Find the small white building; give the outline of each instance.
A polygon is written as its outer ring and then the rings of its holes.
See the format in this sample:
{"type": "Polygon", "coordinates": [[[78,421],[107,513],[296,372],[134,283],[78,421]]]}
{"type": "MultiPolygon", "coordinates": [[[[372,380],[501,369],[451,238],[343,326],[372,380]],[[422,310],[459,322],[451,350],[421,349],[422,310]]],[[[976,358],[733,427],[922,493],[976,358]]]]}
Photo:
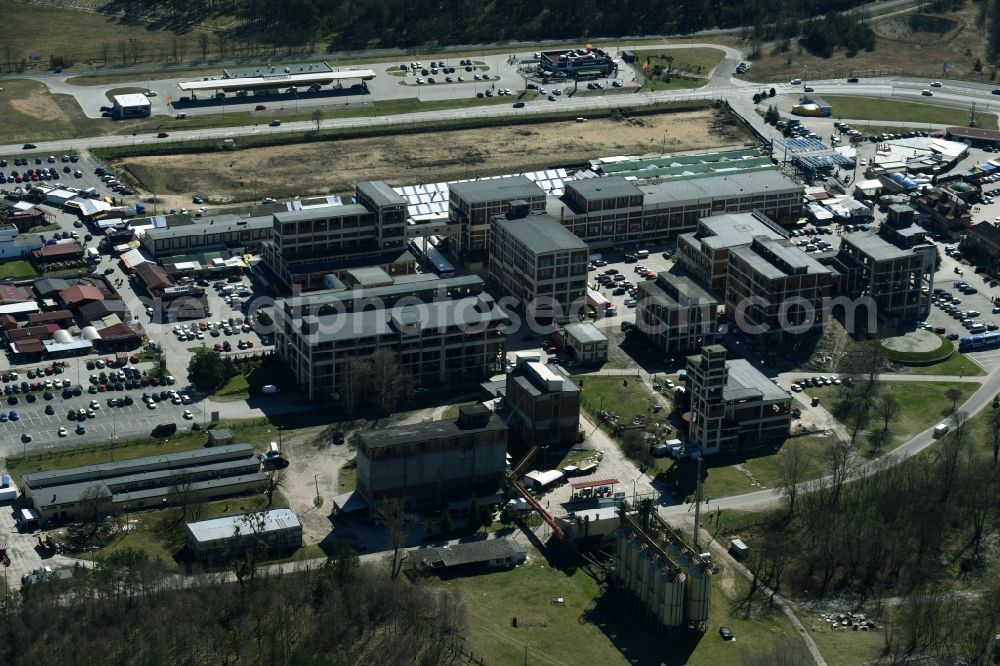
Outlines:
{"type": "Polygon", "coordinates": [[[592,322],[581,322],[566,325],[563,331],[563,345],[566,350],[571,350],[577,362],[584,364],[593,364],[606,362],[608,353],[608,339],[592,322]]]}
{"type": "Polygon", "coordinates": [[[536,490],[541,490],[556,484],[564,480],[565,476],[560,470],[533,470],[524,475],[525,483],[536,490]]]}
{"type": "Polygon", "coordinates": [[[114,95],[113,100],[114,104],[112,112],[114,118],[120,120],[128,118],[137,118],[150,116],[151,112],[151,104],[148,98],[143,94],[136,93],[132,94],[114,95]]]}
{"type": "Polygon", "coordinates": [[[273,509],[256,514],[243,514],[196,522],[187,524],[187,546],[197,560],[220,560],[246,553],[259,540],[263,542],[269,551],[292,551],[302,546],[302,526],[296,515],[289,509],[273,509]]]}

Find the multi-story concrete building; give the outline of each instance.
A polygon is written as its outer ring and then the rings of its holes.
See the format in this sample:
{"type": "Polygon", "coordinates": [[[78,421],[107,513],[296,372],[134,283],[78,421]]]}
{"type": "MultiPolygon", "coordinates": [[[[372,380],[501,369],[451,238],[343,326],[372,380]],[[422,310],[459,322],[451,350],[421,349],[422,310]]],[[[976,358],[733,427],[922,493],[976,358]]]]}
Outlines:
{"type": "Polygon", "coordinates": [[[527,214],[529,203],[512,200],[507,216],[494,218],[490,245],[489,266],[490,277],[503,294],[517,298],[517,307],[526,313],[533,313],[539,317],[565,317],[582,310],[586,302],[588,246],[549,216],[541,213],[527,214]]]}
{"type": "MultiPolygon", "coordinates": [[[[840,249],[832,259],[832,265],[841,275],[841,292],[848,297],[868,297],[872,299],[879,318],[899,323],[917,321],[929,312],[937,255],[936,246],[926,243],[915,243],[905,249],[886,239],[899,235],[899,230],[880,229],[879,233],[861,232],[842,236],[840,249]]],[[[916,232],[911,228],[903,230],[903,236],[913,236],[916,232]]]]}
{"type": "Polygon", "coordinates": [[[214,251],[225,251],[237,254],[259,250],[262,243],[272,238],[273,216],[267,215],[248,217],[241,217],[234,215],[223,215],[197,220],[193,223],[144,230],[141,243],[155,259],[159,259],[175,255],[214,251]]]}
{"type": "Polygon", "coordinates": [[[510,202],[516,200],[525,202],[531,211],[545,211],[546,193],[535,183],[526,177],[520,176],[460,182],[449,184],[449,219],[452,224],[457,224],[460,231],[450,238],[452,249],[462,253],[473,253],[472,260],[489,250],[492,219],[507,213],[510,202]]]}
{"type": "Polygon", "coordinates": [[[699,219],[696,232],[682,234],[678,239],[678,252],[681,266],[695,278],[713,290],[723,293],[728,273],[730,248],[748,245],[758,236],[779,240],[787,237],[783,229],[765,215],[756,211],[751,213],[723,214],[699,219]]]}
{"type": "Polygon", "coordinates": [[[774,168],[746,173],[700,175],[686,179],[672,178],[659,182],[652,181],[636,183],[621,176],[611,176],[565,182],[565,192],[561,200],[550,196],[545,210],[593,248],[632,243],[665,240],[696,229],[703,218],[756,211],[767,217],[780,221],[797,219],[801,211],[803,186],[774,168]]]}
{"type": "Polygon", "coordinates": [[[655,281],[643,281],[638,284],[639,294],[636,309],[636,326],[659,348],[668,353],[689,351],[714,342],[718,327],[718,313],[720,302],[716,297],[689,278],[664,272],[659,273],[655,281]]]}
{"type": "Polygon", "coordinates": [[[607,359],[609,342],[607,336],[603,333],[592,323],[588,321],[583,321],[566,325],[559,331],[555,332],[554,336],[560,343],[562,348],[570,354],[575,361],[584,364],[597,364],[604,363],[607,359]]]}
{"type": "Polygon", "coordinates": [[[381,502],[390,498],[399,498],[409,510],[432,509],[447,505],[449,501],[491,496],[497,494],[506,469],[507,425],[483,405],[461,406],[457,420],[430,421],[411,425],[359,431],[357,449],[357,490],[368,503],[370,510],[377,511],[381,502]]]}
{"type": "Polygon", "coordinates": [[[338,313],[358,312],[371,307],[386,309],[409,302],[428,302],[478,295],[484,291],[484,281],[476,275],[439,278],[431,274],[398,275],[390,285],[367,288],[350,288],[344,287],[317,291],[277,300],[277,304],[281,307],[285,318],[338,313]]]}
{"type": "Polygon", "coordinates": [[[691,413],[688,436],[688,445],[700,447],[703,454],[709,455],[751,448],[787,438],[791,420],[791,395],[758,371],[748,362],[742,359],[726,360],[726,348],[720,345],[710,345],[702,348],[701,353],[688,358],[686,387],[691,413]]]}
{"type": "Polygon", "coordinates": [[[288,362],[299,386],[314,400],[336,400],[344,393],[347,365],[353,361],[369,358],[379,349],[393,351],[404,369],[411,373],[418,386],[462,385],[479,381],[502,370],[505,351],[505,331],[510,322],[508,316],[487,293],[430,302],[399,304],[393,307],[339,313],[334,310],[303,315],[287,314],[285,304],[279,300],[275,308],[276,353],[288,362]]]}
{"type": "Polygon", "coordinates": [[[730,249],[725,292],[726,313],[743,331],[780,339],[822,329],[826,319],[827,299],[831,295],[834,279],[833,271],[787,241],[761,236],[752,239],[750,245],[741,245],[730,249]]]}
{"type": "Polygon", "coordinates": [[[966,235],[962,242],[961,250],[967,254],[980,257],[989,262],[996,262],[1000,257],[1000,228],[997,223],[984,220],[970,226],[967,230],[966,235]]]}
{"type": "Polygon", "coordinates": [[[508,423],[513,435],[529,446],[540,445],[564,449],[570,447],[577,441],[579,430],[580,390],[557,366],[534,361],[520,362],[506,376],[506,387],[505,410],[509,410],[508,423]]]}
{"type": "Polygon", "coordinates": [[[381,181],[366,181],[358,184],[356,191],[357,203],[275,213],[273,217],[272,239],[262,244],[262,256],[267,266],[288,290],[294,285],[304,290],[321,289],[325,276],[362,266],[378,266],[391,275],[410,273],[415,270],[415,259],[406,248],[406,201],[381,181]]]}

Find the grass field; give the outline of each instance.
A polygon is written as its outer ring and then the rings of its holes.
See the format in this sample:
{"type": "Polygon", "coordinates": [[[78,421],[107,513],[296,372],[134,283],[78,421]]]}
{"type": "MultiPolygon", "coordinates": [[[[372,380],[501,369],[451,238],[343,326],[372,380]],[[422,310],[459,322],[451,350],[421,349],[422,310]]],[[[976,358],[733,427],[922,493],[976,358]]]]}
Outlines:
{"type": "MultiPolygon", "coordinates": [[[[831,106],[835,117],[853,120],[892,121],[904,120],[909,122],[967,126],[969,119],[969,111],[921,103],[876,98],[828,95],[824,97],[831,106]]],[[[979,127],[987,129],[997,129],[997,114],[980,113],[979,118],[979,127]]]]}
{"type": "Polygon", "coordinates": [[[573,378],[578,384],[583,380],[581,391],[581,404],[595,423],[599,422],[598,413],[602,410],[618,413],[622,423],[630,424],[635,416],[650,417],[649,405],[653,404],[658,400],[653,392],[640,380],[634,377],[590,376],[573,378]]]}
{"type": "Polygon", "coordinates": [[[637,58],[636,67],[641,68],[648,58],[651,66],[659,64],[665,67],[670,61],[673,70],[680,74],[692,74],[705,77],[720,63],[724,56],[724,52],[717,49],[701,47],[693,47],[691,48],[659,49],[643,49],[636,52],[637,58]]]}
{"type": "MultiPolygon", "coordinates": [[[[891,425],[890,430],[895,437],[895,444],[888,446],[889,449],[946,418],[952,413],[952,401],[944,393],[952,388],[957,389],[960,395],[955,406],[960,406],[980,386],[975,383],[949,382],[922,382],[898,381],[896,382],[879,382],[880,391],[892,392],[901,408],[900,416],[891,425]]],[[[807,389],[809,396],[821,397],[821,402],[831,413],[836,414],[837,396],[840,387],[832,386],[828,387],[807,389]]],[[[881,424],[872,422],[869,428],[881,428],[881,424]]]]}
{"type": "Polygon", "coordinates": [[[0,143],[13,143],[68,139],[103,134],[102,129],[110,127],[110,121],[85,118],[74,98],[68,95],[52,95],[42,83],[28,80],[10,79],[4,81],[0,98],[0,143]]]}
{"type": "MultiPolygon", "coordinates": [[[[174,37],[170,31],[153,29],[143,24],[132,24],[99,14],[72,10],[66,7],[47,7],[43,5],[18,3],[3,3],[4,45],[9,46],[22,57],[28,58],[29,54],[39,54],[38,64],[43,68],[48,66],[51,56],[63,56],[73,59],[78,69],[89,69],[88,61],[93,61],[95,65],[104,65],[101,43],[110,44],[108,66],[122,65],[121,46],[133,39],[141,42],[146,54],[165,53],[170,51],[174,37]]],[[[195,56],[197,36],[201,33],[215,34],[195,26],[179,38],[185,43],[191,56],[195,56]]]]}
{"type": "Polygon", "coordinates": [[[37,277],[39,274],[32,265],[31,263],[25,260],[16,259],[5,261],[0,264],[0,278],[23,279],[37,277]]]}
{"type": "Polygon", "coordinates": [[[618,591],[602,592],[596,581],[583,570],[583,560],[547,561],[532,550],[527,564],[516,569],[475,576],[443,578],[433,584],[458,591],[466,604],[472,653],[485,658],[487,664],[537,664],[556,665],[579,664],[623,665],[628,664],[712,666],[739,663],[740,646],[765,644],[773,640],[800,642],[784,615],[745,618],[733,610],[733,603],[747,586],[724,563],[719,574],[713,578],[710,623],[705,633],[652,638],[653,628],[645,622],[640,611],[618,591]],[[732,628],[738,640],[729,642],[719,639],[718,628],[723,625],[732,628]],[[512,627],[512,617],[518,617],[518,628],[512,627]],[[560,605],[553,602],[559,596],[564,600],[560,605]]]}
{"type": "Polygon", "coordinates": [[[924,366],[909,366],[899,365],[895,366],[894,372],[901,374],[922,375],[978,376],[985,374],[983,369],[964,355],[956,351],[946,360],[932,365],[924,366]]]}
{"type": "MultiPolygon", "coordinates": [[[[644,92],[667,90],[688,89],[700,88],[706,84],[709,80],[700,78],[681,76],[672,76],[669,82],[659,78],[651,78],[639,89],[644,92]]],[[[618,89],[622,91],[627,89],[618,89]]]]}

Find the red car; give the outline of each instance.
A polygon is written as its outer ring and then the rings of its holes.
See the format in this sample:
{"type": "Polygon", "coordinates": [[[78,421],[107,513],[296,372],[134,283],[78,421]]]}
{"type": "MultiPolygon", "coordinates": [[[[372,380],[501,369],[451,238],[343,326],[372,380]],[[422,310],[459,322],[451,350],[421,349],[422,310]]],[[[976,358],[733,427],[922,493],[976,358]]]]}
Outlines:
{"type": "Polygon", "coordinates": [[[213,346],[213,351],[218,352],[222,352],[223,348],[221,344],[217,343],[213,346]]]}
{"type": "Polygon", "coordinates": [[[132,354],[129,358],[130,363],[134,364],[138,364],[139,362],[139,356],[136,354],[132,354]]]}
{"type": "Polygon", "coordinates": [[[257,111],[261,111],[266,110],[266,106],[262,104],[259,104],[255,106],[255,110],[257,111]]]}
{"type": "Polygon", "coordinates": [[[157,138],[166,138],[170,135],[166,132],[160,132],[157,134],[157,138]]]}

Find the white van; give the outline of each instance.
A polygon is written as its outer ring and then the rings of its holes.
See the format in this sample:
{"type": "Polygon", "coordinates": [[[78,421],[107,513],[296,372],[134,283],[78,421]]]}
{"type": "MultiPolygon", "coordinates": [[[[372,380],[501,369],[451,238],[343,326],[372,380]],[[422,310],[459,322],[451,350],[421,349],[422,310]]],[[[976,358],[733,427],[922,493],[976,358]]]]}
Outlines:
{"type": "Polygon", "coordinates": [[[943,436],[949,432],[950,426],[946,423],[941,423],[934,427],[933,434],[933,438],[939,438],[943,436]]]}
{"type": "Polygon", "coordinates": [[[275,394],[279,392],[277,385],[269,384],[262,387],[262,392],[265,394],[275,394]]]}
{"type": "Polygon", "coordinates": [[[96,263],[100,261],[101,257],[99,252],[96,248],[88,247],[86,253],[88,260],[96,263]]]}

